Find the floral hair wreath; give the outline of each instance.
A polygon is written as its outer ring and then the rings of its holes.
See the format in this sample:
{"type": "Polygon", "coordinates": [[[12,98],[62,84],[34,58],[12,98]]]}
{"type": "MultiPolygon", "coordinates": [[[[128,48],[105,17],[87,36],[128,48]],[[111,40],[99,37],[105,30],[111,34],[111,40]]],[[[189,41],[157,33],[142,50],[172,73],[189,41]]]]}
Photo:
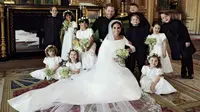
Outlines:
{"type": "Polygon", "coordinates": [[[148,56],[147,57],[148,61],[151,57],[156,57],[160,58],[160,56],[158,54],[154,53],[153,53],[148,56]]]}
{"type": "Polygon", "coordinates": [[[56,46],[52,45],[48,45],[45,49],[45,53],[47,53],[48,49],[51,48],[55,49],[56,52],[57,50],[56,46]]]}
{"type": "Polygon", "coordinates": [[[78,19],[78,21],[79,23],[84,21],[87,20],[89,21],[88,17],[82,17],[78,19]]]}
{"type": "Polygon", "coordinates": [[[73,16],[73,12],[71,10],[67,10],[63,12],[63,18],[65,15],[65,13],[71,13],[73,16]]]}

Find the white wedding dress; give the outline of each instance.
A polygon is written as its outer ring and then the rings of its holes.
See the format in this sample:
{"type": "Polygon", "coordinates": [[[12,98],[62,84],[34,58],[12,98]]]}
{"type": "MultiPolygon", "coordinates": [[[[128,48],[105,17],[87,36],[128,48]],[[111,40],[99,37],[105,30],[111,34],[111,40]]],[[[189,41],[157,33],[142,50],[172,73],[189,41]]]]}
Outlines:
{"type": "Polygon", "coordinates": [[[125,47],[125,44],[129,46],[133,49],[135,48],[129,44],[126,38],[124,38],[120,40],[111,40],[105,39],[101,45],[97,61],[95,66],[88,71],[82,73],[77,77],[73,80],[67,80],[63,79],[56,82],[44,88],[30,91],[14,98],[8,100],[8,103],[15,109],[21,112],[33,112],[38,110],[47,109],[54,106],[51,112],[67,112],[75,105],[81,105],[81,112],[97,112],[113,112],[113,109],[117,112],[137,112],[137,110],[131,105],[129,101],[141,99],[142,93],[137,81],[131,71],[115,62],[113,58],[116,54],[115,53],[117,49],[121,49],[125,47]],[[113,104],[114,107],[111,109],[110,104],[113,104]],[[91,106],[89,109],[86,107],[91,106]]]}

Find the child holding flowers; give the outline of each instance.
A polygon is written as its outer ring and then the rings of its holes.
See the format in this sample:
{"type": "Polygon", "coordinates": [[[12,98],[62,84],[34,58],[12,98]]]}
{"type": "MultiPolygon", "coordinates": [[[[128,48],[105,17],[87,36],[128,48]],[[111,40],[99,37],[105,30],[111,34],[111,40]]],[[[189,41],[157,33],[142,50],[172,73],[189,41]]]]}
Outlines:
{"type": "Polygon", "coordinates": [[[61,75],[62,78],[65,77],[66,74],[68,79],[70,76],[72,80],[73,79],[80,73],[80,71],[82,66],[80,61],[79,58],[79,54],[77,50],[72,49],[71,51],[70,49],[69,55],[69,59],[67,63],[66,62],[66,67],[63,68],[68,68],[66,69],[70,71],[69,72],[67,71],[68,72],[62,75],[61,73],[61,75]]]}
{"type": "Polygon", "coordinates": [[[44,59],[43,63],[44,63],[46,67],[43,69],[37,70],[30,73],[31,76],[38,79],[44,80],[46,78],[48,80],[53,79],[57,79],[56,76],[57,78],[58,69],[60,66],[61,61],[62,61],[61,57],[57,56],[56,55],[58,51],[56,47],[53,45],[48,45],[45,50],[46,57],[44,59]]]}
{"type": "Polygon", "coordinates": [[[166,81],[162,75],[164,74],[161,65],[159,56],[157,54],[153,54],[148,57],[148,61],[147,65],[145,65],[143,66],[141,71],[142,73],[141,79],[140,81],[141,87],[145,92],[159,94],[157,95],[164,94],[168,94],[178,91],[167,81],[166,81]]]}
{"type": "Polygon", "coordinates": [[[76,42],[72,42],[79,44],[75,46],[75,50],[76,49],[80,51],[80,53],[82,64],[82,68],[87,70],[89,69],[95,64],[96,60],[95,49],[96,51],[96,44],[94,43],[94,39],[93,30],[90,28],[88,28],[89,22],[88,18],[84,17],[82,17],[79,19],[80,31],[79,29],[76,33],[76,37],[78,41],[78,43],[76,42]]]}
{"type": "Polygon", "coordinates": [[[154,54],[152,53],[158,54],[158,56],[162,58],[160,58],[161,62],[161,63],[163,70],[164,73],[169,73],[173,72],[172,66],[167,52],[166,45],[166,41],[167,41],[166,37],[164,33],[159,33],[160,31],[160,27],[161,27],[159,22],[154,22],[152,26],[153,28],[153,34],[149,35],[148,36],[145,43],[147,43],[148,44],[150,49],[149,50],[149,55],[154,54]]]}
{"type": "Polygon", "coordinates": [[[76,75],[80,73],[80,70],[82,66],[80,61],[79,60],[79,54],[77,50],[72,49],[71,51],[70,49],[69,55],[69,59],[67,63],[66,62],[66,67],[61,67],[61,69],[59,71],[60,76],[59,79],[62,78],[67,78],[71,77],[72,79],[76,77],[76,75]]]}
{"type": "Polygon", "coordinates": [[[63,12],[63,16],[65,20],[63,21],[61,30],[60,35],[60,39],[62,44],[63,42],[62,47],[61,58],[66,61],[68,60],[68,56],[67,56],[69,51],[70,51],[71,48],[72,50],[72,42],[75,36],[75,32],[77,27],[77,23],[74,21],[73,12],[69,11],[71,10],[66,10],[68,11],[63,12]]]}

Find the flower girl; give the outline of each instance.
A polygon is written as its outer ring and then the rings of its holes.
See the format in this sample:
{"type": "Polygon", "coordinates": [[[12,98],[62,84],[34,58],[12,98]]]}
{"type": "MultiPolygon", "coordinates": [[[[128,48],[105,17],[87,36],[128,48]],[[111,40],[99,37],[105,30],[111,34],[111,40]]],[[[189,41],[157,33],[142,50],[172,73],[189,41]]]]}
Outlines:
{"type": "Polygon", "coordinates": [[[142,70],[142,74],[140,82],[141,86],[141,87],[145,92],[154,93],[159,95],[160,94],[167,94],[172,93],[177,91],[170,83],[166,81],[162,75],[163,75],[163,71],[161,65],[159,56],[156,54],[152,54],[152,55],[148,57],[148,65],[143,66],[142,70]]]}
{"type": "Polygon", "coordinates": [[[88,70],[89,69],[95,64],[96,60],[95,49],[96,51],[96,44],[94,43],[94,39],[93,30],[90,28],[88,28],[89,22],[88,18],[82,17],[79,20],[80,30],[77,31],[76,36],[79,42],[79,47],[80,49],[81,47],[81,51],[79,48],[82,63],[83,70],[84,69],[88,70]]]}
{"type": "Polygon", "coordinates": [[[74,17],[72,12],[70,10],[66,10],[68,11],[63,12],[63,16],[65,20],[63,21],[60,35],[60,39],[62,44],[62,47],[61,58],[66,61],[69,59],[67,59],[68,57],[67,55],[70,50],[71,48],[72,50],[72,42],[75,36],[75,32],[77,27],[77,23],[74,21],[73,20],[74,17]]]}
{"type": "Polygon", "coordinates": [[[35,78],[44,80],[46,78],[48,80],[53,79],[51,78],[56,79],[57,79],[56,76],[57,78],[58,69],[60,66],[60,64],[62,60],[59,56],[56,56],[57,52],[58,52],[57,48],[53,45],[48,45],[45,50],[46,57],[44,58],[43,63],[47,66],[43,69],[37,70],[30,73],[31,76],[35,78]]]}
{"type": "Polygon", "coordinates": [[[82,65],[81,67],[81,62],[79,60],[79,54],[77,50],[71,49],[73,50],[70,50],[69,54],[69,58],[66,64],[66,67],[61,67],[59,71],[59,79],[68,78],[74,79],[76,76],[77,78],[77,76],[80,72],[82,65]],[[66,69],[66,68],[70,71],[69,72],[67,71],[68,73],[65,72],[65,75],[62,74],[62,69],[66,69]],[[65,76],[66,74],[67,76],[67,77],[65,76]]]}
{"type": "Polygon", "coordinates": [[[158,54],[159,58],[160,56],[161,58],[160,57],[161,63],[163,70],[164,73],[169,73],[173,72],[172,66],[167,52],[166,43],[167,40],[165,34],[163,33],[159,33],[160,31],[160,27],[161,27],[159,23],[158,22],[154,22],[152,26],[153,28],[153,34],[150,35],[149,34],[145,43],[148,43],[149,45],[150,50],[149,51],[149,55],[152,55],[153,53],[158,54]]]}

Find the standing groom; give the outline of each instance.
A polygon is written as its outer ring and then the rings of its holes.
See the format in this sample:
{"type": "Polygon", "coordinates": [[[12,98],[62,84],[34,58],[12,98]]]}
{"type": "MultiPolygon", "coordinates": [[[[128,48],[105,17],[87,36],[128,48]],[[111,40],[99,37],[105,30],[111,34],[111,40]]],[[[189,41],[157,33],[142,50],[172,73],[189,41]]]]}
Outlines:
{"type": "Polygon", "coordinates": [[[102,42],[106,36],[108,32],[108,25],[110,22],[110,21],[114,19],[115,11],[115,9],[113,5],[111,4],[107,4],[105,10],[105,12],[106,16],[104,17],[100,17],[97,19],[96,20],[93,25],[92,28],[95,33],[98,29],[99,35],[99,37],[98,41],[97,39],[95,43],[97,44],[96,54],[98,53],[99,47],[100,47],[102,42]]]}

